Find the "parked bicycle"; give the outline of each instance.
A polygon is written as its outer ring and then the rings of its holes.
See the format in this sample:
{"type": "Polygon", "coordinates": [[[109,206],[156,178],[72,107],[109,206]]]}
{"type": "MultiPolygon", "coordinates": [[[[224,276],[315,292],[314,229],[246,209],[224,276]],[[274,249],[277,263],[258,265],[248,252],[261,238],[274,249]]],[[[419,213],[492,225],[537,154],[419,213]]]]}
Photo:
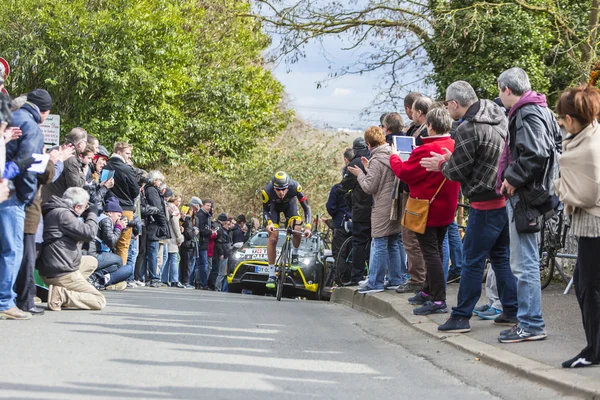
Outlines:
{"type": "MultiPolygon", "coordinates": [[[[569,234],[570,222],[570,218],[564,215],[562,206],[552,218],[544,219],[543,224],[543,228],[540,233],[539,249],[540,253],[540,274],[541,288],[544,289],[549,286],[555,274],[563,281],[565,285],[569,285],[572,278],[572,274],[566,271],[564,267],[557,259],[577,260],[577,239],[573,235],[569,234]]],[[[569,287],[565,292],[565,295],[568,291],[569,287]]]]}
{"type": "MultiPolygon", "coordinates": [[[[338,255],[335,261],[336,282],[339,286],[343,286],[345,283],[350,282],[352,276],[353,258],[353,254],[352,235],[347,239],[346,239],[340,248],[338,255]]],[[[368,276],[369,267],[368,267],[371,242],[370,238],[366,245],[365,270],[364,276],[368,276]]]]}

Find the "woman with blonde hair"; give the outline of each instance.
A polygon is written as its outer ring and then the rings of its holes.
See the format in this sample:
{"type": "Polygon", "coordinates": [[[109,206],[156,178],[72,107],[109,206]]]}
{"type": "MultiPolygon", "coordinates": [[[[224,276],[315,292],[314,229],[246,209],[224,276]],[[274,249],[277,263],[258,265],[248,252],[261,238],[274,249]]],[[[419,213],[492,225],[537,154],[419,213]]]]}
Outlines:
{"type": "Polygon", "coordinates": [[[565,207],[565,213],[572,216],[571,233],[578,237],[578,249],[577,262],[574,274],[574,281],[577,298],[582,314],[583,325],[588,345],[573,358],[562,363],[563,368],[578,368],[600,363],[600,179],[600,127],[597,120],[600,115],[600,91],[592,86],[570,88],[562,94],[557,105],[558,122],[569,135],[563,139],[563,154],[559,161],[561,172],[560,178],[555,181],[555,189],[565,207]]]}

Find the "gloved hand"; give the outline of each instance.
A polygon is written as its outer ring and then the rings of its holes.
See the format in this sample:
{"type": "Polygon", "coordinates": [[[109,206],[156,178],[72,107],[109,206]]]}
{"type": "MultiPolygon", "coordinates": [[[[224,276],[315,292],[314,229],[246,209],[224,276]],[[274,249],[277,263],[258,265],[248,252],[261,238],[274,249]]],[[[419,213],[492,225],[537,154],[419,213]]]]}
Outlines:
{"type": "Polygon", "coordinates": [[[37,164],[41,163],[41,160],[36,160],[32,157],[30,157],[23,159],[14,161],[15,163],[18,167],[21,173],[25,173],[29,167],[33,164],[37,164]]]}
{"type": "Polygon", "coordinates": [[[88,213],[94,213],[97,217],[99,213],[99,209],[97,205],[95,204],[90,204],[89,208],[88,209],[88,213]]]}

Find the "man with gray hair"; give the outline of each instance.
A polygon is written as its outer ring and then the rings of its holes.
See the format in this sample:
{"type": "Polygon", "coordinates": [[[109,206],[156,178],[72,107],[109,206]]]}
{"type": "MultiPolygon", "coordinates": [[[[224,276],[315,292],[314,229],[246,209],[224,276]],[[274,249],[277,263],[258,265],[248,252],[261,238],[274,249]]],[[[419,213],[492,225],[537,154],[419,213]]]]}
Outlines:
{"type": "Polygon", "coordinates": [[[558,174],[558,165],[557,158],[560,151],[560,129],[552,111],[548,108],[545,96],[531,90],[531,84],[525,71],[520,68],[512,68],[503,72],[498,79],[499,96],[502,102],[509,110],[509,135],[499,166],[497,185],[498,192],[507,195],[509,201],[506,206],[510,223],[510,261],[512,270],[517,279],[518,315],[518,322],[512,329],[500,332],[499,342],[510,343],[545,339],[547,335],[541,307],[541,292],[539,266],[538,232],[518,230],[515,221],[522,210],[528,210],[532,214],[536,211],[538,216],[556,208],[559,202],[554,192],[553,180],[558,174]]]}
{"type": "Polygon", "coordinates": [[[462,333],[470,331],[469,320],[481,295],[481,283],[488,254],[497,277],[499,296],[503,306],[503,312],[495,320],[496,324],[511,324],[516,323],[517,306],[516,281],[511,271],[509,259],[509,227],[505,199],[495,191],[498,164],[507,134],[507,121],[503,110],[491,100],[479,100],[470,83],[463,81],[456,81],[447,88],[445,102],[453,119],[462,121],[456,131],[454,153],[446,150],[446,154],[435,154],[421,161],[421,165],[429,171],[441,171],[447,179],[461,183],[461,188],[471,204],[463,246],[463,262],[457,304],[453,309],[451,317],[437,329],[446,332],[462,333]]]}
{"type": "Polygon", "coordinates": [[[44,282],[49,285],[48,302],[48,309],[59,312],[62,308],[71,308],[87,310],[100,310],[105,307],[106,301],[104,297],[88,280],[89,276],[96,270],[98,263],[97,258],[90,256],[82,256],[81,248],[83,244],[94,240],[98,230],[97,216],[98,212],[97,206],[93,204],[88,209],[89,195],[84,188],[72,187],[65,191],[62,198],[54,196],[42,208],[44,216],[44,230],[43,234],[44,242],[40,255],[37,267],[44,282]],[[79,218],[86,212],[85,219],[79,218]]]}

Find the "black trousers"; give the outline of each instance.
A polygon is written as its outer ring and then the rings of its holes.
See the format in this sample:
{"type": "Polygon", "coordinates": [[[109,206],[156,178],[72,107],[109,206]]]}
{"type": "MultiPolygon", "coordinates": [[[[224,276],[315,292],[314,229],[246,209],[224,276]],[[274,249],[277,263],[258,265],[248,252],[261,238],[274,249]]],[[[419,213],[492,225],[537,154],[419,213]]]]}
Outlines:
{"type": "Polygon", "coordinates": [[[430,295],[432,301],[446,301],[446,292],[442,261],[443,255],[443,243],[447,229],[447,225],[442,227],[427,227],[423,234],[416,233],[426,267],[426,277],[423,288],[423,292],[430,295]]]}
{"type": "Polygon", "coordinates": [[[208,280],[208,285],[209,289],[214,290],[215,290],[216,286],[216,278],[217,280],[220,265],[220,261],[221,261],[219,257],[216,253],[213,254],[212,261],[212,268],[209,275],[208,280]]]}
{"type": "Polygon", "coordinates": [[[352,230],[353,260],[353,264],[351,282],[357,283],[364,278],[365,272],[365,263],[369,253],[369,249],[366,247],[371,237],[371,221],[363,222],[359,222],[353,221],[352,226],[352,230]]]}
{"type": "Polygon", "coordinates": [[[180,254],[179,277],[179,281],[184,285],[188,284],[189,275],[190,271],[189,270],[190,262],[193,250],[180,249],[180,254]]]}
{"type": "Polygon", "coordinates": [[[15,284],[15,290],[17,295],[16,300],[17,307],[25,311],[29,310],[35,306],[34,299],[36,293],[35,276],[34,276],[36,257],[36,251],[35,234],[24,234],[23,258],[15,284]]]}
{"type": "Polygon", "coordinates": [[[139,236],[139,251],[135,266],[134,273],[134,279],[140,281],[144,281],[143,277],[140,276],[142,264],[146,258],[146,251],[147,243],[146,236],[147,238],[146,231],[146,226],[142,224],[142,230],[139,236]]]}
{"type": "Polygon", "coordinates": [[[580,356],[591,362],[600,362],[600,238],[594,238],[580,237],[578,243],[578,254],[577,263],[574,274],[574,283],[578,302],[581,310],[583,325],[587,342],[587,346],[581,351],[580,356]]]}

